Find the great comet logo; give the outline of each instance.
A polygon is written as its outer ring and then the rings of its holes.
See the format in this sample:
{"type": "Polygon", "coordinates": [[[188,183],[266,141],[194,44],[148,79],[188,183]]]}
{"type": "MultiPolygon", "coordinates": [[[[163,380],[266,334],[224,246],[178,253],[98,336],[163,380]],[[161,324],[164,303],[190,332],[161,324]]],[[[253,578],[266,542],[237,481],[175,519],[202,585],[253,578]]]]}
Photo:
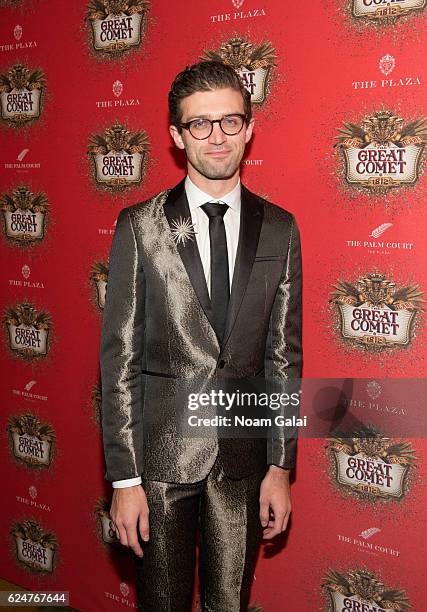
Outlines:
{"type": "Polygon", "coordinates": [[[92,266],[90,274],[90,280],[92,285],[94,296],[94,301],[98,309],[102,311],[105,305],[106,290],[108,278],[108,270],[109,272],[108,264],[101,261],[96,261],[92,266]]]}
{"type": "Polygon", "coordinates": [[[39,243],[44,239],[45,235],[46,222],[48,215],[48,201],[46,195],[41,192],[33,194],[27,186],[18,186],[13,190],[11,194],[2,194],[0,198],[0,208],[3,214],[3,225],[6,238],[10,243],[25,247],[39,243]]]}
{"type": "Polygon", "coordinates": [[[256,46],[241,37],[232,37],[228,42],[222,43],[218,52],[210,50],[205,52],[201,59],[220,61],[228,65],[232,66],[241,77],[245,86],[251,95],[251,102],[255,105],[262,105],[265,101],[268,95],[271,85],[272,70],[276,63],[277,56],[275,50],[270,42],[266,41],[259,46],[256,46]]]}
{"type": "Polygon", "coordinates": [[[336,139],[335,147],[339,146],[343,156],[345,180],[350,187],[355,187],[375,194],[386,193],[391,189],[407,186],[414,186],[417,182],[419,177],[422,154],[427,137],[427,128],[424,117],[405,123],[403,119],[390,110],[384,109],[375,112],[371,115],[365,116],[361,123],[344,122],[344,127],[337,130],[341,133],[336,139]]]}
{"type": "Polygon", "coordinates": [[[360,569],[350,569],[344,572],[329,569],[322,586],[325,590],[328,600],[328,612],[338,612],[363,610],[367,612],[385,612],[389,610],[396,612],[406,612],[413,609],[404,590],[388,587],[372,572],[365,568],[360,569]]]}
{"type": "Polygon", "coordinates": [[[400,348],[410,345],[414,336],[414,325],[416,317],[422,309],[423,293],[418,290],[418,285],[409,285],[397,287],[394,281],[379,273],[375,272],[359,278],[355,282],[339,281],[334,287],[330,301],[334,306],[339,317],[339,327],[342,338],[353,345],[371,352],[378,352],[388,348],[400,348]]]}
{"type": "Polygon", "coordinates": [[[94,177],[97,185],[115,191],[119,191],[141,183],[148,161],[149,142],[145,131],[129,132],[123,124],[115,124],[105,130],[103,134],[94,134],[90,137],[89,146],[89,153],[92,157],[93,161],[94,177]]]}
{"type": "Polygon", "coordinates": [[[9,348],[13,354],[25,360],[29,361],[40,358],[45,358],[48,354],[51,343],[51,334],[53,325],[51,315],[47,312],[39,311],[29,302],[17,303],[14,307],[6,307],[3,318],[3,322],[8,340],[9,348]]]}
{"type": "Polygon", "coordinates": [[[93,420],[100,429],[102,425],[102,392],[101,383],[99,380],[94,386],[91,393],[90,402],[90,406],[93,420]]]}
{"type": "Polygon", "coordinates": [[[365,427],[348,434],[335,433],[333,437],[328,439],[327,452],[331,462],[332,478],[335,485],[342,493],[350,494],[354,497],[372,502],[398,500],[402,500],[409,489],[409,476],[415,465],[416,458],[414,450],[409,442],[389,438],[373,427],[365,427]]]}
{"type": "Polygon", "coordinates": [[[91,0],[87,10],[87,20],[90,24],[92,32],[92,44],[94,52],[102,56],[115,56],[120,55],[130,50],[139,48],[146,28],[147,16],[150,4],[147,0],[91,0]]]}
{"type": "Polygon", "coordinates": [[[31,70],[24,64],[18,63],[14,65],[5,73],[0,74],[0,90],[1,118],[6,124],[19,127],[37,120],[41,114],[43,95],[46,88],[46,80],[43,71],[39,68],[31,70]]]}
{"type": "Polygon", "coordinates": [[[352,0],[352,13],[355,18],[367,21],[384,23],[384,25],[391,25],[397,21],[401,17],[407,16],[411,13],[421,11],[426,7],[426,0],[352,0]]]}
{"type": "Polygon", "coordinates": [[[104,497],[100,497],[96,502],[94,511],[94,515],[96,520],[97,530],[99,539],[105,544],[116,544],[120,541],[117,538],[115,530],[112,527],[112,521],[109,512],[109,507],[110,505],[104,497]]]}
{"type": "Polygon", "coordinates": [[[54,452],[56,437],[53,428],[47,423],[43,423],[34,415],[30,413],[26,413],[19,416],[10,416],[8,422],[7,428],[11,450],[15,459],[19,462],[31,468],[49,468],[51,463],[54,452]]]}
{"type": "Polygon", "coordinates": [[[37,521],[33,519],[29,519],[21,522],[16,522],[12,525],[11,534],[15,544],[16,554],[17,561],[34,573],[47,573],[52,574],[55,567],[56,555],[58,547],[58,542],[54,533],[45,531],[37,521]]]}

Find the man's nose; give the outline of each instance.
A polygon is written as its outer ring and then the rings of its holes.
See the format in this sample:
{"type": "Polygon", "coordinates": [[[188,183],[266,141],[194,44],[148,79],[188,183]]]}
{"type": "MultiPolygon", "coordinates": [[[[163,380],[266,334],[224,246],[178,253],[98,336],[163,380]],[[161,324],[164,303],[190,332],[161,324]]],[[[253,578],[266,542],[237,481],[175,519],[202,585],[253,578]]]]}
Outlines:
{"type": "Polygon", "coordinates": [[[214,123],[212,132],[209,138],[209,142],[213,144],[221,144],[226,141],[226,136],[223,131],[222,131],[219,123],[214,123]]]}

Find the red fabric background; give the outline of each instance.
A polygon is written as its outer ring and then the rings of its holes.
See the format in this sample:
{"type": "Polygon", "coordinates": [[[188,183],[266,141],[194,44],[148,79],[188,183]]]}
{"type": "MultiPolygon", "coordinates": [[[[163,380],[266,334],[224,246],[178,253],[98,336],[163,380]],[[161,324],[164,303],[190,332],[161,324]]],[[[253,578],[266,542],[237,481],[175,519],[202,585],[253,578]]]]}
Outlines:
{"type": "MultiPolygon", "coordinates": [[[[173,3],[152,0],[144,39],[140,49],[112,62],[98,60],[90,48],[85,18],[87,3],[81,0],[67,3],[30,0],[1,8],[0,73],[19,60],[44,70],[48,89],[40,120],[20,130],[2,125],[0,159],[2,194],[22,183],[47,194],[50,204],[50,223],[45,241],[31,250],[9,245],[2,236],[0,279],[2,308],[27,299],[53,316],[54,340],[48,358],[28,363],[11,355],[4,340],[0,349],[2,442],[0,448],[3,479],[0,576],[32,589],[70,591],[72,606],[84,611],[125,609],[134,606],[132,565],[123,552],[101,542],[96,532],[95,505],[100,496],[111,497],[111,487],[103,479],[103,459],[100,435],[90,398],[99,376],[98,358],[101,314],[93,304],[89,274],[93,262],[107,259],[118,210],[175,184],[183,175],[182,161],[174,154],[167,128],[167,91],[178,70],[237,34],[256,44],[269,40],[278,54],[268,101],[255,111],[255,135],[242,170],[243,183],[296,214],[301,231],[304,266],[304,375],[308,377],[417,378],[424,376],[426,331],[421,314],[417,334],[409,348],[376,355],[344,346],[334,331],[328,302],[332,285],[340,279],[354,281],[359,274],[380,270],[401,284],[416,283],[426,290],[425,177],[422,172],[417,185],[383,198],[347,190],[338,175],[339,157],[332,145],[343,121],[355,121],[385,105],[408,121],[426,115],[425,10],[391,26],[375,28],[357,23],[337,0],[299,3],[246,0],[238,10],[230,0],[173,3]],[[87,151],[90,134],[101,132],[117,120],[132,129],[145,129],[150,141],[149,165],[141,186],[116,194],[98,188],[92,179],[87,151]],[[8,417],[30,411],[53,426],[57,439],[57,453],[50,470],[34,471],[16,464],[8,447],[6,430],[8,417]],[[57,564],[52,576],[32,573],[16,562],[10,530],[13,521],[35,517],[46,530],[54,532],[59,542],[57,564]],[[413,249],[390,249],[386,252],[348,246],[348,240],[367,240],[371,231],[386,221],[393,224],[383,240],[414,243],[413,249]],[[354,89],[352,82],[419,77],[420,84],[354,89]],[[390,77],[383,77],[377,63],[387,52],[395,58],[397,66],[390,77]],[[16,42],[12,32],[18,23],[23,28],[22,43],[35,40],[38,45],[19,49],[3,48],[16,42]],[[24,148],[29,149],[24,161],[41,165],[29,170],[7,168],[24,148]],[[25,263],[31,268],[31,280],[44,288],[15,286],[25,263]],[[33,392],[47,397],[46,401],[17,395],[31,379],[36,381],[33,392]],[[105,108],[96,102],[138,99],[139,105],[105,108]],[[120,98],[114,97],[111,84],[118,79],[124,86],[120,98]],[[38,489],[35,500],[27,493],[32,485],[38,489]],[[230,14],[230,20],[220,20],[215,16],[230,14]],[[242,10],[247,17],[233,17],[242,10]]],[[[424,610],[423,573],[425,558],[426,463],[424,441],[417,439],[411,441],[418,455],[415,482],[401,502],[368,503],[340,494],[331,482],[324,440],[304,440],[300,443],[296,481],[293,487],[293,512],[288,537],[261,550],[251,599],[266,612],[328,609],[322,585],[329,568],[344,571],[366,567],[391,588],[403,588],[414,610],[424,610]],[[372,526],[382,530],[367,542],[400,552],[396,555],[371,550],[340,540],[340,536],[354,537],[372,526]]]]}

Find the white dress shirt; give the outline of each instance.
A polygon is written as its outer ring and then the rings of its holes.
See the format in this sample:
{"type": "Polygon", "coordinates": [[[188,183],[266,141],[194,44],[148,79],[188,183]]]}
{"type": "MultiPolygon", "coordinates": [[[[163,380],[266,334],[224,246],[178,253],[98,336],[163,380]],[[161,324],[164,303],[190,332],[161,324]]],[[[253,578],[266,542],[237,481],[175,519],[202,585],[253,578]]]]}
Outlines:
{"type": "MultiPolygon", "coordinates": [[[[209,226],[209,218],[200,206],[208,202],[224,202],[229,208],[223,216],[226,236],[229,270],[230,287],[231,289],[238,243],[240,225],[241,191],[240,179],[232,191],[220,198],[215,198],[199,189],[187,176],[185,180],[185,189],[189,205],[192,222],[209,294],[210,295],[211,270],[209,226]]],[[[123,488],[141,484],[141,476],[112,482],[113,488],[123,488]]]]}
{"type": "Polygon", "coordinates": [[[213,198],[208,194],[199,189],[187,176],[185,183],[185,187],[197,244],[209,293],[211,289],[211,270],[210,249],[209,226],[209,216],[202,210],[201,206],[208,202],[224,202],[229,207],[223,217],[226,235],[229,270],[230,287],[231,287],[239,237],[241,200],[240,194],[241,190],[240,180],[233,190],[220,198],[213,198]]]}

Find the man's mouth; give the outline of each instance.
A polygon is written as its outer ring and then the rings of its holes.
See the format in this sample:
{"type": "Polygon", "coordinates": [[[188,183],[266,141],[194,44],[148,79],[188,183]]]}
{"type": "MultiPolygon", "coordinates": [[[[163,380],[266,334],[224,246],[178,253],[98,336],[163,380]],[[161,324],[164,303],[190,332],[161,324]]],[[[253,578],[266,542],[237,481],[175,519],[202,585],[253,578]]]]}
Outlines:
{"type": "Polygon", "coordinates": [[[216,158],[221,158],[227,156],[230,152],[229,150],[221,149],[219,150],[206,151],[206,155],[216,158]]]}

